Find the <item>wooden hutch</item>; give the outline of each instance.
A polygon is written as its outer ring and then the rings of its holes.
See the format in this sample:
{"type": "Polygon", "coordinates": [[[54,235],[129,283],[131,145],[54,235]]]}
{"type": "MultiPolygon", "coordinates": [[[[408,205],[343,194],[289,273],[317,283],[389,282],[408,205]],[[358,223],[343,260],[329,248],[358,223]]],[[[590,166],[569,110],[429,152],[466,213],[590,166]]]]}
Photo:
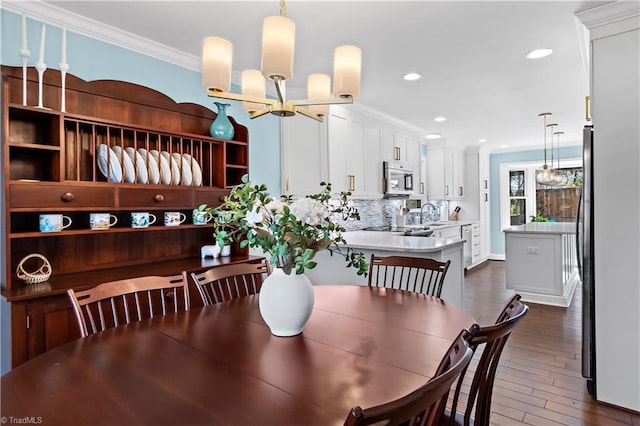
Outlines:
{"type": "MultiPolygon", "coordinates": [[[[162,275],[203,270],[218,264],[247,261],[247,252],[234,247],[231,257],[201,261],[200,246],[213,243],[212,225],[194,225],[191,220],[193,208],[203,203],[215,207],[248,170],[248,130],[231,118],[235,131],[234,140],[227,141],[209,137],[209,127],[216,115],[213,111],[192,103],[177,103],[162,93],[131,83],[107,80],[87,82],[71,75],[66,78],[66,112],[61,112],[61,76],[58,70],[47,70],[44,75],[43,96],[45,109],[38,108],[38,81],[35,69],[28,68],[28,106],[22,106],[22,68],[2,66],[2,106],[3,204],[6,232],[2,240],[2,255],[7,268],[3,271],[2,294],[11,305],[12,363],[14,367],[43,352],[79,336],[76,324],[66,294],[67,288],[81,289],[106,281],[146,275],[162,275]],[[202,176],[201,185],[126,183],[109,181],[98,165],[99,147],[102,145],[190,155],[198,163],[202,176]],[[47,282],[27,285],[15,275],[20,260],[31,253],[40,253],[50,261],[53,273],[47,282]],[[61,232],[39,232],[39,215],[43,213],[61,213],[72,218],[72,225],[61,232]],[[107,230],[90,230],[89,215],[93,212],[108,212],[118,217],[117,225],[107,230]],[[147,228],[131,228],[130,213],[134,211],[147,211],[157,215],[157,222],[147,228]],[[182,211],[188,220],[179,226],[166,227],[163,223],[163,211],[182,211]]],[[[192,292],[192,304],[199,304],[199,298],[192,292]]],[[[124,162],[120,171],[126,174],[124,162]]]]}

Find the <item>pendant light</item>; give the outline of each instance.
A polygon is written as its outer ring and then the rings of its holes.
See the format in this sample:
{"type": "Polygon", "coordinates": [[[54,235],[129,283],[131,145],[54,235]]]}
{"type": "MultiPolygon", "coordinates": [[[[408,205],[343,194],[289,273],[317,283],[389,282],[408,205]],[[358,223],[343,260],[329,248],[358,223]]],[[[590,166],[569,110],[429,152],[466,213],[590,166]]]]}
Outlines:
{"type": "Polygon", "coordinates": [[[560,166],[560,136],[565,133],[561,131],[553,132],[553,135],[557,135],[557,151],[556,182],[556,186],[562,187],[567,184],[567,178],[565,174],[561,171],[560,166]]]}
{"type": "Polygon", "coordinates": [[[553,187],[557,186],[558,180],[558,172],[556,168],[554,168],[554,133],[555,127],[559,125],[556,123],[550,123],[545,126],[550,129],[549,133],[551,142],[550,145],[551,158],[550,163],[550,175],[549,186],[553,186],[553,187]]]}
{"type": "Polygon", "coordinates": [[[546,141],[547,129],[547,122],[546,124],[547,117],[552,114],[549,112],[543,112],[538,115],[539,117],[543,117],[544,123],[543,127],[544,133],[543,139],[544,141],[544,163],[542,172],[536,174],[536,181],[543,185],[548,185],[548,186],[553,184],[553,174],[547,163],[547,145],[546,141]]]}

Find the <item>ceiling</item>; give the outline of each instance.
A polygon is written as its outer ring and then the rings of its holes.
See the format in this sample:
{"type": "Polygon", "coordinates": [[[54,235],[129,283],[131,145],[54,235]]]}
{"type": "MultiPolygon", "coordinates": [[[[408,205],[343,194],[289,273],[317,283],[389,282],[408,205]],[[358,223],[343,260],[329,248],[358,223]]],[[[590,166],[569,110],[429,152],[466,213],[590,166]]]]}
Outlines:
{"type": "MultiPolygon", "coordinates": [[[[306,88],[306,75],[318,72],[332,74],[333,48],[345,44],[358,45],[362,50],[362,73],[361,94],[356,103],[391,115],[429,132],[441,133],[450,145],[479,145],[478,139],[486,139],[486,147],[515,149],[542,145],[544,123],[538,113],[551,112],[550,122],[559,123],[557,130],[566,132],[560,141],[568,146],[580,143],[584,116],[584,100],[589,91],[588,71],[583,30],[574,16],[574,12],[591,8],[607,2],[580,1],[315,1],[289,0],[286,15],[296,23],[296,48],[294,62],[294,78],[287,83],[289,90],[306,88]],[[543,47],[553,48],[553,55],[533,61],[524,57],[527,51],[543,47]],[[423,78],[413,82],[404,81],[401,76],[410,71],[422,74],[423,78]],[[447,121],[440,123],[433,121],[436,116],[445,116],[447,121]]],[[[279,13],[279,1],[46,1],[55,6],[198,57],[201,53],[202,38],[213,35],[226,38],[234,44],[233,70],[238,71],[260,67],[262,19],[279,13]]]]}

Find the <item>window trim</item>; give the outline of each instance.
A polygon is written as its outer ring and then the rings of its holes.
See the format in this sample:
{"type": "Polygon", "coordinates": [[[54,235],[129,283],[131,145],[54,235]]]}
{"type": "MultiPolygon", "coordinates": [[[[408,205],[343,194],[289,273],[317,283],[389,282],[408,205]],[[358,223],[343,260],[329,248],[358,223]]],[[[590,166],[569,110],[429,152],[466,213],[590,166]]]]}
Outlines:
{"type": "MultiPolygon", "coordinates": [[[[526,208],[526,218],[536,214],[536,197],[535,170],[542,167],[541,161],[530,161],[526,162],[501,163],[499,171],[500,175],[499,183],[500,227],[501,231],[511,227],[510,220],[510,190],[509,172],[514,171],[525,171],[525,197],[512,197],[515,198],[525,198],[526,208]]],[[[569,158],[567,159],[561,159],[561,168],[583,167],[582,158],[569,158]]]]}

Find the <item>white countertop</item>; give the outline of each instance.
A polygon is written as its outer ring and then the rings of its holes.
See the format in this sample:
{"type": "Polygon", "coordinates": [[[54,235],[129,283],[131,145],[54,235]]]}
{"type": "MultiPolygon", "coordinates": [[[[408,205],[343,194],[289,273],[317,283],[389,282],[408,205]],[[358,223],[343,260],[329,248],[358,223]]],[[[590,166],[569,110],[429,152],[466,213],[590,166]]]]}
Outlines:
{"type": "Polygon", "coordinates": [[[396,232],[376,231],[350,231],[342,234],[347,242],[347,246],[356,249],[373,249],[393,251],[414,252],[432,252],[439,251],[447,247],[464,244],[464,240],[460,238],[443,238],[416,236],[406,236],[401,233],[396,232]]]}
{"type": "Polygon", "coordinates": [[[504,230],[504,232],[519,233],[530,233],[553,234],[576,234],[576,222],[530,222],[522,225],[513,226],[504,230]]]}

